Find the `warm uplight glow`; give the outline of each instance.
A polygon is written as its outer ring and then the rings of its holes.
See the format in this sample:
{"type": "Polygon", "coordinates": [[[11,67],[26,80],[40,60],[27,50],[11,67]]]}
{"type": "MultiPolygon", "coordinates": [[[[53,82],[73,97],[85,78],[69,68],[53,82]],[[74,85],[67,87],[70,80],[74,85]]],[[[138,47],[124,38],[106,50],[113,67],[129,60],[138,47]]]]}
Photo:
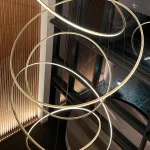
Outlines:
{"type": "MultiPolygon", "coordinates": [[[[11,133],[12,135],[18,127],[18,124],[15,119],[11,109],[10,98],[10,88],[13,82],[10,72],[9,66],[10,60],[10,56],[12,45],[23,24],[26,22],[40,11],[40,5],[36,1],[26,0],[9,0],[11,1],[5,0],[0,0],[0,140],[4,140],[5,136],[9,137],[11,133]]],[[[37,43],[40,39],[40,32],[39,34],[40,26],[40,18],[38,18],[24,33],[20,40],[19,40],[15,49],[16,53],[14,55],[14,60],[12,61],[15,72],[19,72],[24,66],[26,62],[26,58],[30,52],[31,47],[32,48],[33,44],[37,43]],[[29,34],[29,31],[32,31],[32,34],[29,34]],[[29,39],[32,39],[29,43],[29,39]]],[[[16,87],[14,90],[14,102],[16,106],[16,110],[19,116],[19,118],[22,124],[29,122],[38,115],[38,107],[19,92],[16,87]]],[[[31,90],[36,97],[38,93],[38,75],[39,71],[38,68],[33,68],[28,75],[28,79],[30,79],[30,84],[31,90]]],[[[39,61],[39,52],[37,51],[30,61],[35,62],[39,61]]],[[[22,85],[24,85],[24,76],[23,74],[18,78],[18,82],[22,85]]]]}

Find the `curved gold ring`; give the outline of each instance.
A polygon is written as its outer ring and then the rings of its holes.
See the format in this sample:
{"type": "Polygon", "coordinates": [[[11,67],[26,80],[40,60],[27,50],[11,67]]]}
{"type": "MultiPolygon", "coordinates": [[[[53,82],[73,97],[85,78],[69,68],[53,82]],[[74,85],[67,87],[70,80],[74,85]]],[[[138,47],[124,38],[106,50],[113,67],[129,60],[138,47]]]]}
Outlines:
{"type": "MultiPolygon", "coordinates": [[[[101,33],[87,29],[80,26],[72,22],[61,16],[57,13],[55,12],[41,0],[37,0],[40,4],[52,14],[67,24],[73,27],[86,33],[88,33],[96,36],[107,37],[114,37],[120,35],[125,30],[126,24],[125,18],[122,12],[118,6],[114,3],[113,3],[116,8],[118,11],[121,17],[123,23],[123,27],[121,31],[116,33],[109,34],[101,33]]],[[[111,2],[115,0],[110,0],[111,2]]]]}
{"type": "MultiPolygon", "coordinates": [[[[87,144],[83,147],[79,149],[81,150],[85,150],[86,149],[93,144],[94,141],[96,140],[100,133],[101,129],[101,122],[98,116],[94,113],[91,114],[94,115],[96,118],[98,122],[98,129],[96,134],[92,140],[87,144]]],[[[28,133],[30,136],[30,134],[36,125],[44,119],[50,116],[49,114],[45,116],[37,121],[30,129],[28,133]]],[[[78,108],[74,110],[83,110],[87,112],[92,112],[90,110],[83,108],[78,108]]],[[[64,111],[66,110],[62,109],[60,110],[58,110],[51,113],[52,114],[53,114],[64,111]]],[[[26,139],[26,144],[28,149],[31,150],[28,143],[28,136],[26,139]]]]}
{"type": "MultiPolygon", "coordinates": [[[[133,41],[134,37],[134,36],[136,32],[139,28],[139,26],[136,28],[135,29],[132,34],[131,38],[131,42],[132,48],[135,54],[136,56],[137,54],[137,53],[134,47],[133,41]]],[[[142,26],[148,24],[150,24],[150,21],[146,22],[145,22],[140,25],[142,26]]]]}

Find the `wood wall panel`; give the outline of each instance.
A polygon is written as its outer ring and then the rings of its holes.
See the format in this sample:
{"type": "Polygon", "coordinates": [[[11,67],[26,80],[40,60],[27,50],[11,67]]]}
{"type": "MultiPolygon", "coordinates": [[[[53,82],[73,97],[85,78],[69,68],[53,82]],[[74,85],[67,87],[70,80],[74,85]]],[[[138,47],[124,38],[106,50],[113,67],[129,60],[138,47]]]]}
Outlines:
{"type": "MultiPolygon", "coordinates": [[[[10,89],[12,84],[12,80],[9,69],[9,62],[11,49],[14,41],[17,35],[24,25],[35,15],[40,12],[40,6],[36,0],[1,0],[0,3],[0,137],[15,129],[18,126],[12,113],[10,105],[10,89]]],[[[39,18],[31,24],[26,30],[18,42],[16,46],[15,53],[13,61],[13,65],[15,72],[15,74],[19,72],[25,65],[26,60],[30,52],[33,48],[39,41],[40,37],[40,18],[39,18]]],[[[22,123],[28,122],[32,119],[37,116],[38,111],[37,106],[26,98],[19,92],[17,88],[14,88],[14,100],[16,108],[17,113],[19,114],[19,118],[22,123]]],[[[38,89],[38,76],[39,72],[38,67],[32,67],[32,69],[29,69],[28,75],[29,83],[32,92],[35,97],[37,97],[38,89]]],[[[39,61],[39,49],[32,58],[30,63],[39,61]]],[[[18,79],[18,81],[25,90],[24,74],[20,74],[22,75],[18,79]]]]}

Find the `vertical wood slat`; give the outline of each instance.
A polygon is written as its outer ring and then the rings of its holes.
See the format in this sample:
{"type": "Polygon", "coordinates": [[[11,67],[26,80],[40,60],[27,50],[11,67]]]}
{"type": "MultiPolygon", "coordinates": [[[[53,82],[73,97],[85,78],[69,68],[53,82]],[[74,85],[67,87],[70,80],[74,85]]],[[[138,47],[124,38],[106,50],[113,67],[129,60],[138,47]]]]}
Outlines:
{"type": "MultiPolygon", "coordinates": [[[[23,26],[35,15],[40,12],[40,6],[36,0],[1,0],[0,3],[0,60],[0,139],[4,135],[15,129],[18,125],[12,113],[10,105],[10,89],[12,84],[12,80],[9,69],[9,62],[11,49],[14,41],[17,35],[23,26]]],[[[35,20],[26,30],[23,34],[21,38],[16,46],[14,58],[13,62],[13,66],[16,74],[25,66],[26,60],[29,54],[35,45],[39,42],[40,36],[40,19],[35,20]]],[[[14,88],[14,100],[17,112],[19,116],[21,123],[25,123],[37,116],[38,110],[36,105],[32,102],[31,102],[19,92],[17,88],[14,88]]],[[[38,74],[39,72],[38,67],[32,67],[32,69],[29,69],[28,77],[31,90],[34,96],[37,97],[38,89],[38,74]]],[[[25,89],[24,74],[21,74],[18,80],[21,86],[25,89]]],[[[30,62],[35,62],[39,61],[39,51],[36,51],[30,62]]]]}

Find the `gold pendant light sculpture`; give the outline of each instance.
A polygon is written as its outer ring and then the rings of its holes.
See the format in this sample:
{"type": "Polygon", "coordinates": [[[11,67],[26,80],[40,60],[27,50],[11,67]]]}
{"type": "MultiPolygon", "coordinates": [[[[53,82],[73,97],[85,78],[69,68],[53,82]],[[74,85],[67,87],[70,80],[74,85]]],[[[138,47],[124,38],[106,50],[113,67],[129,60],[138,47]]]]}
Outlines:
{"type": "Polygon", "coordinates": [[[10,61],[10,69],[12,77],[14,82],[12,86],[11,93],[11,99],[10,99],[13,112],[16,119],[23,132],[24,132],[27,137],[26,143],[29,150],[30,148],[28,144],[28,139],[40,149],[45,150],[42,146],[37,143],[30,135],[31,132],[38,123],[42,120],[49,116],[65,120],[70,120],[81,119],[89,115],[94,115],[97,119],[99,123],[99,126],[96,134],[94,138],[85,146],[81,148],[81,150],[86,149],[95,141],[99,134],[100,133],[101,125],[99,117],[94,113],[99,107],[103,107],[107,116],[109,122],[110,132],[110,136],[109,143],[107,149],[108,150],[110,147],[112,140],[113,134],[111,120],[109,115],[109,111],[104,103],[106,98],[112,95],[113,94],[123,86],[132,76],[136,70],[139,64],[142,57],[144,45],[144,37],[142,27],[138,19],[132,11],[127,7],[121,3],[117,1],[113,0],[109,0],[109,2],[113,4],[116,8],[119,13],[122,20],[123,27],[122,28],[118,33],[109,34],[101,33],[87,29],[76,24],[64,18],[52,10],[52,7],[63,4],[64,3],[72,1],[70,0],[65,0],[50,7],[46,5],[43,1],[39,0],[37,0],[46,10],[38,14],[27,23],[20,32],[17,37],[15,41],[11,52],[10,61]],[[62,32],[51,35],[48,37],[44,39],[34,47],[34,48],[31,52],[27,60],[26,65],[17,75],[14,74],[14,70],[12,64],[13,56],[15,52],[15,47],[17,43],[17,42],[27,27],[36,19],[43,13],[46,11],[48,11],[68,25],[74,27],[79,30],[92,35],[105,37],[109,37],[109,38],[117,36],[121,34],[125,30],[126,26],[126,22],[123,14],[121,10],[120,11],[120,7],[121,7],[126,10],[133,16],[137,23],[140,30],[141,36],[141,46],[139,55],[136,62],[134,66],[130,72],[124,80],[116,87],[110,91],[111,81],[112,78],[111,69],[109,65],[109,62],[106,55],[100,46],[90,38],[82,34],[71,32],[62,32]],[[55,63],[49,62],[37,62],[32,64],[28,64],[33,54],[36,50],[42,43],[50,38],[61,35],[74,35],[79,36],[88,40],[94,44],[100,51],[105,59],[109,69],[109,83],[107,91],[104,95],[100,97],[96,91],[92,87],[90,84],[74,71],[64,66],[55,63]],[[64,69],[72,73],[83,81],[91,90],[95,95],[97,98],[93,100],[80,104],[75,105],[67,106],[54,105],[41,102],[39,99],[35,99],[32,94],[29,87],[27,77],[27,70],[33,66],[39,65],[40,64],[46,64],[56,66],[64,69]],[[21,123],[19,119],[15,109],[15,105],[13,101],[13,89],[15,85],[20,91],[20,92],[30,100],[35,103],[36,103],[39,108],[44,111],[47,115],[42,118],[33,125],[33,126],[28,133],[21,123]],[[69,110],[81,110],[87,112],[87,114],[80,116],[71,118],[67,117],[61,117],[56,114],[59,112],[66,111],[69,110]],[[23,72],[25,72],[25,79],[27,90],[27,92],[20,86],[17,80],[17,77],[23,72]],[[84,108],[84,107],[95,104],[98,103],[98,106],[93,110],[92,111],[84,108]],[[51,113],[50,113],[41,107],[42,106],[57,109],[57,110],[51,113]]]}

